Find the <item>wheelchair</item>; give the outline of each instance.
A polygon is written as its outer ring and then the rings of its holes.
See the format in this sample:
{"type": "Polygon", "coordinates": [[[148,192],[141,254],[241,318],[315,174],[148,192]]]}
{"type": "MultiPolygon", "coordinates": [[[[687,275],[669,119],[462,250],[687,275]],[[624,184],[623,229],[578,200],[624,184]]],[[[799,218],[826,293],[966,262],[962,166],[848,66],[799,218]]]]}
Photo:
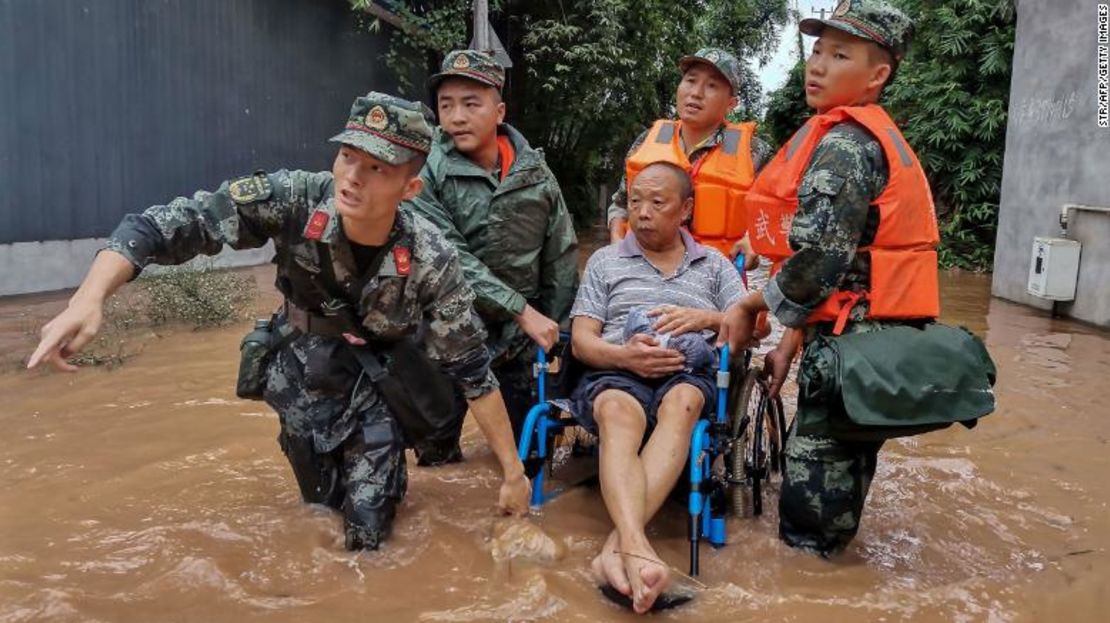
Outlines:
{"type": "MultiPolygon", "coordinates": [[[[714,548],[724,547],[727,541],[726,517],[730,514],[739,517],[755,517],[762,513],[765,487],[772,476],[780,476],[785,467],[784,447],[788,431],[781,398],[769,396],[767,380],[751,366],[751,354],[748,350],[733,359],[726,344],[721,350],[716,378],[717,395],[715,415],[699,420],[691,436],[687,470],[688,478],[687,510],[689,515],[690,576],[698,576],[700,542],[704,539],[714,548]]],[[[533,366],[538,402],[527,413],[517,451],[533,484],[531,506],[535,510],[564,490],[549,487],[558,440],[570,428],[579,426],[572,415],[548,398],[552,365],[542,348],[538,348],[533,366]]],[[[555,385],[566,398],[574,388],[576,364],[570,355],[569,337],[564,334],[554,352],[562,352],[552,359],[558,362],[555,385]]]]}

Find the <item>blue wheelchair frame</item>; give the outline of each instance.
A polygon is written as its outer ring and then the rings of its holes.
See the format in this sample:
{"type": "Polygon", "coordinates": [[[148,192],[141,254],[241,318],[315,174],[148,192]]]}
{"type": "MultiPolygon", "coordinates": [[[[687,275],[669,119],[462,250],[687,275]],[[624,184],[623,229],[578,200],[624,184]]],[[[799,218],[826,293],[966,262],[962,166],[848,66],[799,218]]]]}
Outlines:
{"type": "MultiPolygon", "coordinates": [[[[729,365],[730,354],[728,345],[721,348],[716,378],[717,394],[716,414],[712,419],[703,418],[698,421],[691,436],[689,460],[690,491],[688,500],[690,551],[690,575],[696,576],[699,571],[699,545],[703,536],[715,549],[726,545],[727,483],[713,474],[712,465],[715,459],[728,451],[730,428],[727,405],[730,377],[729,365]]],[[[540,459],[541,465],[533,479],[531,505],[535,509],[559,494],[546,492],[547,460],[550,451],[549,444],[555,435],[568,427],[578,425],[572,416],[560,417],[553,415],[553,406],[547,402],[546,389],[547,374],[550,366],[543,348],[537,348],[537,357],[533,372],[537,380],[538,403],[530,409],[526,417],[518,447],[520,460],[540,459]]]]}

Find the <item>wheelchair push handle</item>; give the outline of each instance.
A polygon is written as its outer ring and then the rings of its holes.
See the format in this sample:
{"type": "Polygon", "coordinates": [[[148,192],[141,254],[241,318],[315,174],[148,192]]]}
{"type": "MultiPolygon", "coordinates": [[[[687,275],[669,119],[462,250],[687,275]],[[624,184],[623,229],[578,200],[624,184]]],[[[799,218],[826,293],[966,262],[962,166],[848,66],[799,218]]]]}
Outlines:
{"type": "MultiPolygon", "coordinates": [[[[536,359],[533,365],[533,376],[537,381],[537,394],[538,398],[541,403],[546,400],[546,394],[547,376],[550,366],[548,359],[548,353],[540,346],[536,344],[536,359]]],[[[553,355],[552,359],[563,356],[565,352],[570,346],[570,332],[559,331],[559,340],[558,340],[551,350],[553,355]]]]}
{"type": "MultiPolygon", "coordinates": [[[[570,346],[571,333],[564,331],[560,331],[558,341],[552,346],[551,351],[559,356],[570,346]]],[[[538,343],[535,347],[536,355],[536,363],[541,365],[547,363],[548,354],[538,343]]]]}

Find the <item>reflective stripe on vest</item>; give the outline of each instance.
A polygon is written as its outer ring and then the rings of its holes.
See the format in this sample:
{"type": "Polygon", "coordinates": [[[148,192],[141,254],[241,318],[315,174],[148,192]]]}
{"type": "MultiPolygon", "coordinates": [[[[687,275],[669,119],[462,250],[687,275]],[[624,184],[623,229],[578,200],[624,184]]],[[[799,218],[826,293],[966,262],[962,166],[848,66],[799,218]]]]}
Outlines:
{"type": "Polygon", "coordinates": [[[690,231],[700,243],[716,247],[727,255],[733,246],[746,232],[747,220],[744,213],[745,197],[754,180],[754,169],[751,157],[751,142],[755,129],[755,123],[729,124],[725,127],[721,143],[700,159],[696,166],[692,166],[681,145],[680,121],[658,120],[652,127],[643,143],[626,161],[626,177],[629,191],[636,175],[650,164],[661,162],[675,164],[690,174],[694,185],[694,207],[690,231]]]}
{"type": "Polygon", "coordinates": [[[933,318],[939,315],[939,289],[935,248],[939,237],[931,191],[920,163],[893,121],[880,106],[873,104],[859,107],[841,107],[811,118],[763,170],[747,197],[748,222],[753,249],[779,265],[792,254],[788,239],[793,218],[798,206],[798,187],[820,141],[834,125],[847,121],[854,121],[864,126],[882,145],[889,169],[888,183],[872,205],[879,213],[879,226],[872,244],[860,249],[871,254],[870,290],[864,293],[835,292],[810,317],[810,322],[835,321],[841,330],[853,305],[861,298],[869,300],[868,318],[886,319],[933,318]]]}

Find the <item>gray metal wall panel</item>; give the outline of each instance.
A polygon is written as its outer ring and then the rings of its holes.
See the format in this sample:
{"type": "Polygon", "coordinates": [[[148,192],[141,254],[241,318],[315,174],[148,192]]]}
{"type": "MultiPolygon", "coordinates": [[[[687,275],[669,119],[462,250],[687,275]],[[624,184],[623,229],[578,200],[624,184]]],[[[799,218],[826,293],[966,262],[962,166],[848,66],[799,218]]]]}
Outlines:
{"type": "Polygon", "coordinates": [[[359,31],[346,0],[0,0],[0,195],[0,243],[97,237],[108,235],[123,214],[202,188],[213,188],[224,179],[260,168],[328,169],[335,149],[325,140],[340,129],[354,96],[372,89],[392,90],[396,82],[384,66],[385,38],[359,31]]]}
{"type": "MultiPolygon", "coordinates": [[[[1110,168],[1107,164],[1110,151],[1110,130],[1097,127],[1096,56],[1096,3],[1085,0],[1059,0],[1055,2],[1020,2],[1019,7],[1002,189],[992,291],[996,296],[1047,309],[1050,303],[1025,293],[1034,236],[1058,236],[1060,207],[1066,203],[1110,205],[1110,168]]],[[[1092,323],[1110,326],[1110,216],[1104,214],[1077,214],[1069,233],[1083,245],[1075,303],[1061,306],[1061,312],[1092,323]]]]}

